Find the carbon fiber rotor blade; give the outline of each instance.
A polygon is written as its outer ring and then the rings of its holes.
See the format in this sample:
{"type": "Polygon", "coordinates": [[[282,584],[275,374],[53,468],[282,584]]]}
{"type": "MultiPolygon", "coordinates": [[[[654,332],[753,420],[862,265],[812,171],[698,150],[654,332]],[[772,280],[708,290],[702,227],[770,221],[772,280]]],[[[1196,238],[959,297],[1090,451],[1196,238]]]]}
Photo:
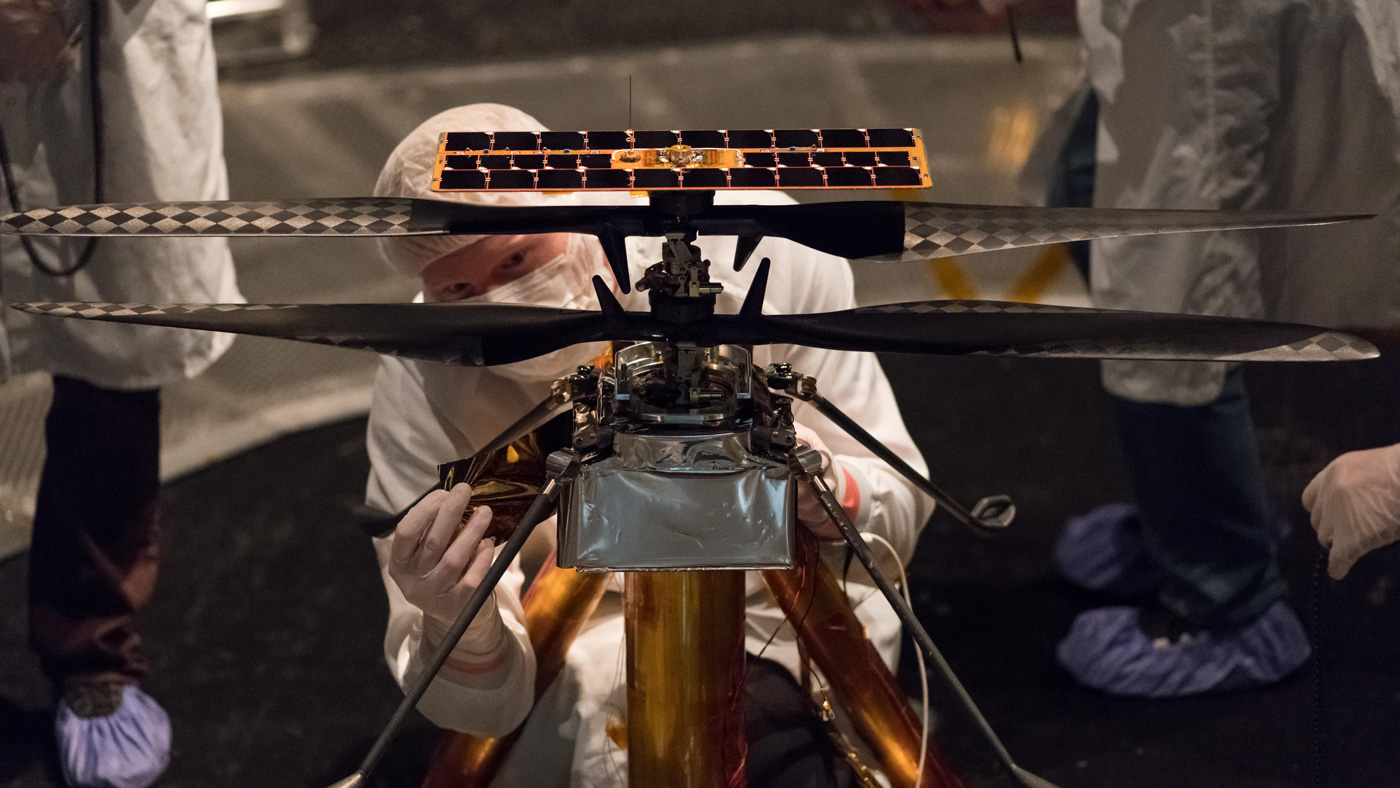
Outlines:
{"type": "Polygon", "coordinates": [[[624,235],[644,235],[646,219],[654,214],[646,206],[536,206],[514,207],[471,205],[453,202],[400,198],[341,198],[273,201],[221,201],[122,203],[43,208],[0,216],[0,234],[27,234],[83,236],[326,236],[379,237],[463,234],[522,234],[560,232],[598,233],[608,228],[624,235]]]}
{"type": "Polygon", "coordinates": [[[913,261],[1054,243],[1118,237],[1221,230],[1269,228],[1323,224],[1370,218],[1367,214],[1236,211],[1057,208],[970,205],[917,202],[872,201],[819,203],[793,206],[716,206],[690,220],[704,234],[764,235],[782,237],[817,250],[844,257],[880,262],[913,261]]]}
{"type": "Polygon", "coordinates": [[[1378,357],[1377,349],[1368,341],[1347,333],[1306,325],[1220,317],[1092,309],[991,301],[929,301],[876,306],[809,315],[772,315],[762,317],[751,334],[756,342],[781,342],[843,350],[949,355],[1108,359],[1231,361],[1338,361],[1378,357]]]}
{"type": "Polygon", "coordinates": [[[159,304],[67,303],[15,303],[14,308],[34,314],[256,335],[373,351],[382,354],[462,366],[482,366],[511,363],[580,343],[607,339],[608,319],[599,312],[498,304],[196,304],[159,304]]]}

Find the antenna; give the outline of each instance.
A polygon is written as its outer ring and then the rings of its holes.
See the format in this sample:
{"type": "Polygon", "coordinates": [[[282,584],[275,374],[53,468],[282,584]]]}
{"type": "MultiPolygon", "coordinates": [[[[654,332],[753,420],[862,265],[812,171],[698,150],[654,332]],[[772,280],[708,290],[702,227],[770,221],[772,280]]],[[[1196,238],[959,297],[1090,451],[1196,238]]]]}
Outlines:
{"type": "MultiPolygon", "coordinates": [[[[1023,64],[1023,57],[1015,21],[1013,8],[1008,5],[1006,9],[1006,14],[1009,34],[1013,50],[1015,61],[1018,64],[1023,64]]],[[[629,88],[629,97],[630,95],[630,86],[629,88]]]]}
{"type": "Polygon", "coordinates": [[[628,74],[628,122],[626,127],[629,131],[633,129],[632,122],[632,97],[633,93],[632,86],[632,75],[628,74]]]}

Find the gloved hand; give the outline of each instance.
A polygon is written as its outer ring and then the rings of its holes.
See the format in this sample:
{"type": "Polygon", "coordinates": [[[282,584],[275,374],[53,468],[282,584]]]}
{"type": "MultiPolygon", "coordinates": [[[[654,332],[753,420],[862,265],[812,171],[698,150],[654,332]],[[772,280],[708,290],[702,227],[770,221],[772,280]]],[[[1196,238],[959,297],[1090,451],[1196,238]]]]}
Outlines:
{"type": "Polygon", "coordinates": [[[55,0],[0,0],[0,82],[43,83],[55,77],[71,66],[76,56],[77,47],[65,30],[59,2],[55,0]]]}
{"type": "MultiPolygon", "coordinates": [[[[833,539],[842,539],[839,528],[830,519],[816,494],[807,483],[803,482],[799,486],[797,505],[798,520],[820,538],[833,539]]],[[[840,497],[838,482],[840,472],[830,450],[818,435],[812,430],[800,424],[794,424],[798,444],[806,444],[822,456],[822,475],[830,489],[840,497]]],[[[856,513],[849,513],[853,519],[856,513]]]]}
{"type": "MultiPolygon", "coordinates": [[[[412,508],[402,519],[394,532],[389,563],[389,573],[407,601],[421,609],[426,617],[443,629],[450,626],[484,577],[493,559],[495,540],[482,538],[491,521],[492,513],[489,507],[482,505],[470,516],[464,528],[458,528],[471,497],[471,486],[458,483],[451,491],[435,490],[412,508]]],[[[488,617],[484,612],[473,623],[473,630],[488,617]]]]}
{"type": "Polygon", "coordinates": [[[1400,444],[1391,446],[1347,453],[1335,459],[1314,478],[1302,494],[1302,503],[1309,512],[1320,543],[1329,550],[1329,574],[1335,579],[1341,579],[1361,556],[1372,550],[1400,539],[1400,444]]]}

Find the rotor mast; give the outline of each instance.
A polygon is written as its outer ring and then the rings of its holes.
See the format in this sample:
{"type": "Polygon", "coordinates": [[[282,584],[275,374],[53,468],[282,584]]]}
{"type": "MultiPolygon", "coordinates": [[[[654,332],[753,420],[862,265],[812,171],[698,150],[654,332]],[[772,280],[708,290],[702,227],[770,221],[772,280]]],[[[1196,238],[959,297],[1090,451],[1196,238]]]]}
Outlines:
{"type": "Polygon", "coordinates": [[[649,267],[636,284],[637,288],[647,292],[652,313],[656,319],[669,324],[690,324],[706,320],[714,315],[716,296],[724,290],[720,283],[712,281],[709,275],[710,262],[702,257],[701,249],[694,245],[697,234],[689,222],[691,218],[713,206],[715,193],[711,191],[654,191],[649,193],[650,206],[664,214],[665,230],[661,261],[649,267]]]}

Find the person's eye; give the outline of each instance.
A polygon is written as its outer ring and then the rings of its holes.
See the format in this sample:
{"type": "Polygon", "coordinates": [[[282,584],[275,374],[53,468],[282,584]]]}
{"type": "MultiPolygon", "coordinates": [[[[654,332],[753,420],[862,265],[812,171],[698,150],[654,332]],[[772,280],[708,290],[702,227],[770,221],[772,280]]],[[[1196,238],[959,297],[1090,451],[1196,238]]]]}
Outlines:
{"type": "Polygon", "coordinates": [[[501,266],[501,270],[511,270],[524,264],[526,257],[523,252],[515,252],[508,257],[501,266]]]}
{"type": "Polygon", "coordinates": [[[474,294],[472,284],[465,282],[455,282],[440,289],[441,293],[445,296],[447,300],[452,300],[470,297],[474,294]]]}

